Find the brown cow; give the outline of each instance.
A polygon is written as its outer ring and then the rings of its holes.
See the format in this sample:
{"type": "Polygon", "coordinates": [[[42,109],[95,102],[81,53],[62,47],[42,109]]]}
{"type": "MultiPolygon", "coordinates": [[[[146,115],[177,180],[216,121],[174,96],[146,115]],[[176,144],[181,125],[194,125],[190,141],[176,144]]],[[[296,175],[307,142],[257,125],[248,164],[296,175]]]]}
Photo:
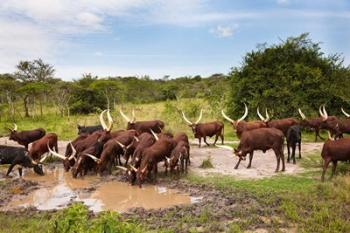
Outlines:
{"type": "Polygon", "coordinates": [[[339,127],[341,125],[341,121],[335,116],[328,116],[328,114],[325,108],[325,105],[321,106],[320,105],[319,111],[321,116],[323,120],[321,124],[321,128],[328,130],[331,134],[331,136],[335,136],[335,139],[341,138],[343,137],[342,132],[339,127]]]}
{"type": "Polygon", "coordinates": [[[158,163],[162,161],[166,162],[166,157],[170,156],[171,152],[176,145],[176,142],[171,138],[163,137],[160,139],[154,134],[155,137],[157,141],[151,146],[147,148],[145,148],[142,152],[142,157],[140,165],[137,172],[137,178],[140,188],[145,178],[149,173],[153,173],[154,177],[154,181],[156,181],[157,172],[158,168],[158,163]]]}
{"type": "Polygon", "coordinates": [[[187,122],[189,127],[191,127],[193,133],[195,138],[198,138],[199,142],[199,147],[201,147],[201,138],[203,138],[207,146],[209,146],[209,142],[208,144],[205,137],[211,137],[215,135],[215,140],[213,144],[215,146],[219,136],[221,139],[223,145],[224,141],[224,126],[223,122],[217,121],[205,123],[199,123],[202,117],[202,111],[201,109],[200,115],[197,121],[194,123],[187,119],[183,111],[182,113],[183,119],[187,122]]]}
{"type": "Polygon", "coordinates": [[[273,128],[259,128],[261,129],[256,129],[248,131],[243,132],[241,136],[240,142],[238,146],[234,151],[235,155],[239,157],[239,160],[234,168],[237,169],[241,161],[246,159],[246,156],[249,152],[249,163],[247,168],[250,168],[253,157],[254,150],[261,150],[265,152],[270,149],[274,151],[277,161],[277,166],[275,172],[279,172],[280,161],[282,161],[282,171],[285,171],[285,165],[283,149],[284,141],[284,137],[283,132],[277,129],[273,128]]]}
{"type": "Polygon", "coordinates": [[[136,130],[139,134],[146,132],[150,132],[149,131],[151,128],[154,132],[159,133],[162,131],[165,125],[163,121],[159,120],[141,121],[136,121],[134,110],[132,111],[133,119],[131,120],[123,113],[121,109],[120,108],[120,113],[123,118],[125,119],[128,124],[127,125],[127,130],[131,130],[132,129],[136,130]]]}
{"type": "Polygon", "coordinates": [[[331,177],[333,176],[336,170],[338,160],[339,161],[346,161],[350,160],[350,138],[344,138],[334,141],[334,137],[333,139],[329,133],[329,138],[324,144],[322,150],[321,155],[323,159],[323,170],[321,178],[322,181],[324,181],[324,176],[330,162],[334,163],[333,164],[333,167],[331,177]]]}
{"type": "Polygon", "coordinates": [[[320,132],[321,126],[323,119],[322,117],[318,117],[309,119],[308,120],[299,107],[298,111],[302,119],[300,122],[300,125],[303,127],[310,128],[314,130],[315,132],[315,142],[317,142],[317,138],[319,138],[322,140],[324,140],[325,139],[321,137],[320,132]]]}
{"type": "Polygon", "coordinates": [[[40,139],[33,142],[29,151],[28,154],[32,159],[36,161],[40,159],[42,155],[49,152],[48,147],[52,149],[54,148],[56,152],[58,152],[57,137],[58,136],[54,133],[49,133],[40,139]]]}
{"type": "Polygon", "coordinates": [[[263,121],[257,121],[247,122],[243,120],[248,116],[248,109],[245,103],[245,112],[241,118],[236,121],[232,119],[225,114],[223,110],[221,112],[223,117],[231,123],[233,128],[236,132],[237,137],[240,138],[243,132],[259,128],[264,128],[266,127],[266,123],[263,121]]]}
{"type": "Polygon", "coordinates": [[[170,159],[167,159],[168,165],[170,168],[170,172],[173,173],[175,172],[176,170],[179,175],[181,170],[181,172],[186,172],[187,174],[187,168],[189,164],[189,157],[188,144],[184,141],[179,141],[178,143],[177,141],[176,147],[172,150],[171,154],[170,159]],[[180,166],[179,164],[180,162],[180,166]]]}
{"type": "Polygon", "coordinates": [[[16,124],[14,124],[14,129],[7,129],[10,131],[9,140],[11,140],[15,141],[21,145],[25,146],[25,149],[28,150],[28,144],[29,144],[43,137],[46,133],[46,131],[42,128],[40,128],[32,130],[21,131],[17,131],[17,127],[18,128],[16,124]]]}
{"type": "Polygon", "coordinates": [[[288,130],[291,126],[296,125],[300,123],[295,119],[293,118],[287,118],[274,120],[270,120],[270,118],[266,110],[266,118],[264,118],[265,121],[267,125],[267,127],[271,128],[275,128],[280,130],[283,132],[284,136],[288,136],[287,135],[288,130]]]}

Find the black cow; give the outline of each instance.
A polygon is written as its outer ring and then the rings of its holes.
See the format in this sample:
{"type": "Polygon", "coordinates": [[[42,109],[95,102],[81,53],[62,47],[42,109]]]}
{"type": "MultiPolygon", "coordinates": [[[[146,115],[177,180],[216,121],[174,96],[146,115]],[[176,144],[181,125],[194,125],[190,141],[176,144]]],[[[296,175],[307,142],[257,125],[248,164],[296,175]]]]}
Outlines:
{"type": "Polygon", "coordinates": [[[10,164],[10,165],[6,174],[7,177],[11,172],[13,168],[17,165],[19,166],[18,171],[19,171],[19,175],[22,176],[22,167],[29,168],[33,168],[34,172],[38,174],[39,175],[44,175],[43,168],[42,170],[42,165],[32,160],[27,154],[26,150],[23,148],[8,146],[1,146],[0,144],[0,164],[10,164]]]}
{"type": "Polygon", "coordinates": [[[299,125],[296,125],[292,126],[288,129],[286,138],[287,140],[288,157],[287,160],[288,164],[290,161],[290,159],[294,159],[293,160],[294,165],[296,163],[295,156],[296,145],[298,144],[299,154],[299,159],[301,159],[301,128],[299,125]],[[290,146],[292,150],[291,158],[290,155],[290,146]]]}
{"type": "Polygon", "coordinates": [[[77,127],[78,131],[78,135],[85,134],[85,133],[87,134],[91,134],[96,131],[103,130],[103,129],[102,125],[88,126],[82,126],[78,124],[77,127]]]}

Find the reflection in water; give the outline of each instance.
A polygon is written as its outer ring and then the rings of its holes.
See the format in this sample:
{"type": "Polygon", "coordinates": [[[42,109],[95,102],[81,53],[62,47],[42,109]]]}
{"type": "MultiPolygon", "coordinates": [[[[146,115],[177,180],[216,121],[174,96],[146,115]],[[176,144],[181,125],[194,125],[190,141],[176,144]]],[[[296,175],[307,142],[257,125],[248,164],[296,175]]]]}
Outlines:
{"type": "Polygon", "coordinates": [[[178,194],[175,190],[170,190],[164,187],[154,186],[145,186],[141,188],[117,181],[110,181],[106,182],[100,181],[100,184],[96,187],[99,182],[99,177],[95,176],[86,176],[82,179],[73,179],[70,173],[65,173],[62,167],[59,166],[51,170],[47,169],[44,176],[38,176],[28,170],[24,176],[24,179],[39,182],[43,186],[22,199],[15,199],[2,209],[7,210],[19,207],[24,207],[33,206],[41,210],[46,210],[66,207],[72,201],[83,201],[92,211],[97,212],[104,210],[113,210],[123,212],[130,208],[137,207],[142,207],[146,209],[169,207],[173,205],[186,204],[199,201],[185,194],[178,194]],[[83,188],[97,188],[91,192],[80,190],[83,188]]]}

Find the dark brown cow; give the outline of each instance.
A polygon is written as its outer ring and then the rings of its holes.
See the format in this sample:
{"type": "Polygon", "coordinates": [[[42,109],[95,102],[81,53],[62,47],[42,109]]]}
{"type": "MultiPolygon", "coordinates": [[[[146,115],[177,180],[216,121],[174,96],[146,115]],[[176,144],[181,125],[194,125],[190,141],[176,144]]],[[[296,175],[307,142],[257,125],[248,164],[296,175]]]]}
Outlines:
{"type": "Polygon", "coordinates": [[[132,129],[136,130],[139,134],[146,132],[149,132],[151,128],[154,132],[159,133],[162,131],[165,125],[163,121],[159,120],[141,121],[136,121],[134,110],[132,111],[133,119],[131,120],[123,113],[121,109],[120,108],[120,113],[123,118],[127,121],[127,130],[131,130],[132,129]]]}
{"type": "Polygon", "coordinates": [[[343,137],[342,132],[341,130],[345,130],[344,129],[343,124],[341,124],[341,121],[335,116],[328,116],[328,114],[325,108],[325,105],[321,106],[320,105],[319,111],[321,116],[323,120],[321,124],[321,128],[324,129],[328,130],[331,134],[331,136],[335,136],[335,139],[341,138],[343,137]],[[341,125],[342,129],[340,129],[339,125],[340,127],[341,125]]]}
{"type": "Polygon", "coordinates": [[[10,132],[9,139],[15,141],[21,145],[25,146],[25,149],[28,150],[28,144],[29,144],[43,137],[46,133],[46,132],[44,129],[40,128],[32,130],[21,131],[17,131],[17,127],[18,128],[16,124],[14,124],[14,129],[8,129],[10,132]]]}
{"type": "Polygon", "coordinates": [[[236,121],[232,119],[225,114],[223,110],[221,112],[223,117],[231,123],[233,128],[236,132],[237,137],[240,138],[243,132],[259,128],[264,128],[266,127],[266,123],[263,121],[256,121],[248,122],[244,121],[248,114],[248,109],[245,103],[245,112],[243,116],[241,118],[236,121]]]}
{"type": "MultiPolygon", "coordinates": [[[[54,148],[56,152],[58,152],[57,137],[58,136],[54,133],[49,133],[45,135],[45,136],[38,140],[32,143],[31,147],[28,153],[28,154],[32,159],[36,161],[40,159],[42,155],[49,152],[48,147],[52,149],[54,148]]],[[[44,159],[45,159],[47,155],[43,158],[44,159]]]]}
{"type": "Polygon", "coordinates": [[[75,160],[76,162],[76,151],[75,147],[89,136],[91,134],[85,133],[81,133],[83,134],[79,134],[79,136],[69,143],[67,144],[65,153],[64,157],[66,158],[63,161],[64,168],[67,173],[71,167],[74,166],[75,160]]]}
{"type": "Polygon", "coordinates": [[[170,159],[167,159],[168,164],[170,168],[170,172],[173,173],[176,171],[179,175],[181,170],[181,172],[186,172],[187,174],[187,168],[189,164],[189,157],[188,144],[184,141],[179,141],[178,143],[177,141],[176,147],[172,150],[171,154],[170,159]],[[180,166],[179,164],[180,162],[180,166]]]}
{"type": "Polygon", "coordinates": [[[132,158],[131,164],[133,164],[137,169],[139,166],[141,161],[142,155],[143,150],[153,145],[156,141],[153,135],[149,133],[143,133],[138,137],[139,141],[136,147],[135,148],[132,158]]]}
{"type": "Polygon", "coordinates": [[[193,133],[195,138],[198,138],[199,143],[199,147],[201,147],[201,139],[203,138],[207,146],[209,146],[209,142],[208,144],[205,137],[211,137],[215,135],[215,139],[213,145],[215,145],[219,137],[220,137],[223,145],[224,141],[224,123],[219,121],[210,122],[204,123],[199,123],[202,117],[202,115],[203,111],[201,109],[200,115],[198,119],[195,123],[193,123],[187,119],[183,111],[182,113],[183,119],[187,122],[189,127],[191,127],[193,133]]]}
{"type": "Polygon", "coordinates": [[[300,122],[299,122],[302,127],[307,128],[313,129],[315,132],[315,142],[317,142],[317,138],[319,138],[322,140],[324,140],[324,138],[322,138],[320,134],[321,127],[322,121],[323,123],[323,119],[322,117],[318,117],[309,119],[308,120],[299,107],[298,111],[302,119],[300,122]]]}
{"type": "Polygon", "coordinates": [[[140,188],[145,178],[149,173],[153,173],[154,177],[154,181],[156,181],[156,179],[158,167],[157,167],[159,162],[164,161],[166,165],[166,157],[170,156],[171,152],[176,145],[176,143],[173,139],[165,137],[164,137],[160,139],[155,135],[157,141],[151,146],[143,150],[141,162],[137,172],[137,178],[140,188]]]}
{"type": "Polygon", "coordinates": [[[324,176],[330,162],[334,163],[333,164],[333,167],[331,177],[333,176],[336,170],[338,160],[339,161],[346,161],[350,160],[350,138],[344,138],[334,141],[334,137],[333,139],[329,134],[329,139],[324,143],[321,155],[323,159],[323,170],[321,178],[322,181],[324,181],[324,176]]]}
{"type": "Polygon", "coordinates": [[[238,146],[234,151],[235,155],[239,156],[239,160],[234,168],[237,169],[241,161],[246,159],[246,155],[249,154],[249,163],[247,168],[250,168],[253,157],[254,150],[261,150],[265,153],[267,150],[272,149],[276,156],[277,162],[277,166],[275,172],[279,172],[280,161],[282,161],[282,171],[285,171],[285,165],[283,149],[284,141],[284,136],[283,132],[275,128],[259,128],[261,129],[256,129],[248,131],[243,132],[241,136],[240,142],[238,146]]]}

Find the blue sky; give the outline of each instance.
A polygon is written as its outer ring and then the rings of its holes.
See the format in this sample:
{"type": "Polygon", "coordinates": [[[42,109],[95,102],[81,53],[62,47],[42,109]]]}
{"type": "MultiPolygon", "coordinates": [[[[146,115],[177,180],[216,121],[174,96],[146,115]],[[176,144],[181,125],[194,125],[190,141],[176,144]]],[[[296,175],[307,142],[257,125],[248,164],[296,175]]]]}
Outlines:
{"type": "Polygon", "coordinates": [[[168,74],[171,78],[187,75],[198,75],[207,76],[214,73],[228,73],[233,66],[239,66],[245,53],[256,48],[257,44],[266,42],[272,44],[291,36],[296,36],[304,32],[309,32],[313,40],[321,42],[324,53],[341,53],[345,58],[345,64],[350,65],[350,0],[344,0],[185,0],[62,0],[2,0],[0,4],[0,73],[13,72],[19,60],[41,58],[55,66],[56,76],[66,80],[77,79],[85,72],[100,76],[148,75],[156,79],[168,74]]]}

